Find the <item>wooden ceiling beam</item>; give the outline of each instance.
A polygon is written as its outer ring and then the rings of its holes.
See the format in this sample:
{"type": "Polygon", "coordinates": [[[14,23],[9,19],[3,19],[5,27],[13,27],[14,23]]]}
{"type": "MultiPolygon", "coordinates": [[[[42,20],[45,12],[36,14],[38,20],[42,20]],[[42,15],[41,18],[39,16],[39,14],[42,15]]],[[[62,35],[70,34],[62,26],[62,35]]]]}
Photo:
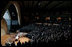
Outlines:
{"type": "Polygon", "coordinates": [[[49,4],[53,2],[54,1],[50,1],[42,8],[46,8],[49,4]]]}
{"type": "Polygon", "coordinates": [[[57,4],[53,7],[51,8],[47,8],[49,9],[53,9],[57,6],[60,6],[58,5],[65,3],[63,2],[65,1],[61,2],[57,4]]]}

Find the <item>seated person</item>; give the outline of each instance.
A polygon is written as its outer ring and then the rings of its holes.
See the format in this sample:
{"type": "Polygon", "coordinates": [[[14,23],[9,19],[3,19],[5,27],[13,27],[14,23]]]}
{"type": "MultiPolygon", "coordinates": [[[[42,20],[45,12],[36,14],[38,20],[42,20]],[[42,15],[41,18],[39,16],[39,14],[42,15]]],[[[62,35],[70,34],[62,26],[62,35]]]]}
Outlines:
{"type": "Polygon", "coordinates": [[[27,33],[21,32],[18,30],[16,31],[16,35],[15,39],[19,39],[17,38],[27,35],[27,33]]]}

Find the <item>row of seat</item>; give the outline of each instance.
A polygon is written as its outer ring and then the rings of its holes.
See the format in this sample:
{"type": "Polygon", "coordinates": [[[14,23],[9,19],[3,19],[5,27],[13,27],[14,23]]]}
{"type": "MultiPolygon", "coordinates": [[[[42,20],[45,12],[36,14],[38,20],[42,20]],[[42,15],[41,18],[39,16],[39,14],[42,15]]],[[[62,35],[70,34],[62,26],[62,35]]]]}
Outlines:
{"type": "Polygon", "coordinates": [[[71,37],[71,26],[63,24],[64,25],[59,25],[61,24],[57,25],[48,25],[50,26],[38,25],[39,26],[35,25],[30,26],[32,25],[29,25],[29,26],[34,29],[30,30],[32,31],[27,34],[29,35],[25,35],[31,39],[35,40],[35,38],[38,42],[39,40],[47,42],[50,40],[53,41],[62,40],[62,37],[66,39],[64,40],[66,40],[71,37]],[[33,27],[32,27],[32,26],[33,26],[33,27]]]}
{"type": "Polygon", "coordinates": [[[20,41],[16,44],[18,45],[15,45],[14,41],[13,43],[10,44],[12,45],[6,44],[6,46],[20,46],[21,47],[21,46],[24,47],[40,47],[45,46],[43,47],[53,46],[51,47],[58,46],[66,46],[70,47],[71,46],[71,42],[64,41],[60,40],[56,42],[52,41],[46,42],[39,41],[38,43],[36,40],[32,42],[31,41],[27,42],[21,44],[20,41]]]}

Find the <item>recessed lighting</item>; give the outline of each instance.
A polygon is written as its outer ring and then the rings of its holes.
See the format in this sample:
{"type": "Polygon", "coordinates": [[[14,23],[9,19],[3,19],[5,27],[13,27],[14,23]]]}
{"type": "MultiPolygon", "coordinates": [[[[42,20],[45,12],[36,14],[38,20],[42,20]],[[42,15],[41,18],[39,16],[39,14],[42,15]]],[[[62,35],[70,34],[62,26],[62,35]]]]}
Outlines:
{"type": "Polygon", "coordinates": [[[68,19],[71,20],[71,18],[68,19]]]}
{"type": "Polygon", "coordinates": [[[50,17],[46,17],[45,20],[50,20],[50,17]]]}

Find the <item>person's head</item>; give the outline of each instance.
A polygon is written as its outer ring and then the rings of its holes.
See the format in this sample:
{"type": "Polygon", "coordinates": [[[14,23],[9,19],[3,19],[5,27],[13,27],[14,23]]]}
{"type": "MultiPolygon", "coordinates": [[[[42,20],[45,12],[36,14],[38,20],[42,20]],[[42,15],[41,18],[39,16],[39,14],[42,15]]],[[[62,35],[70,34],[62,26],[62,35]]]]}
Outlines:
{"type": "Polygon", "coordinates": [[[19,30],[17,30],[16,33],[19,33],[19,30]]]}

